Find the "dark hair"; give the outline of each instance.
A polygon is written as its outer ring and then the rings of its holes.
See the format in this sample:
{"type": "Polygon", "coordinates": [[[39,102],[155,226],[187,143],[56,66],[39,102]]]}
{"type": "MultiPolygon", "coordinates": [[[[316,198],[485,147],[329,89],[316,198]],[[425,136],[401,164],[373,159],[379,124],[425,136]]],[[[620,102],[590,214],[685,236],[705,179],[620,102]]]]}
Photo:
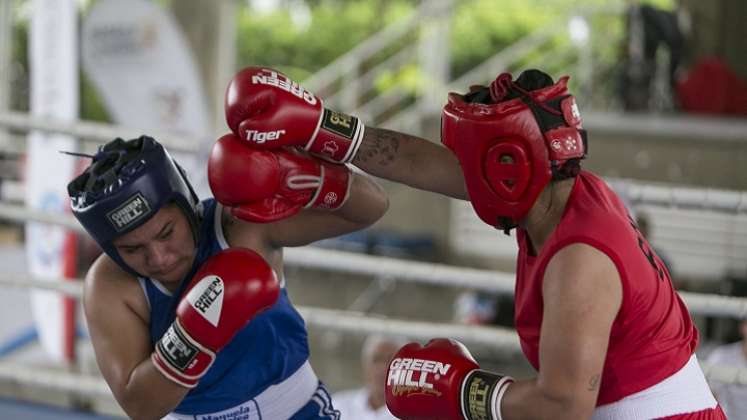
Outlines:
{"type": "MultiPolygon", "coordinates": [[[[536,69],[530,69],[522,72],[518,78],[513,83],[517,85],[525,91],[531,91],[551,86],[555,83],[550,75],[536,69]]],[[[489,86],[475,86],[472,91],[464,96],[465,102],[470,103],[479,103],[487,105],[497,103],[491,96],[489,86]]],[[[507,101],[522,97],[520,91],[514,90],[509,90],[507,94],[501,101],[507,101]]]]}

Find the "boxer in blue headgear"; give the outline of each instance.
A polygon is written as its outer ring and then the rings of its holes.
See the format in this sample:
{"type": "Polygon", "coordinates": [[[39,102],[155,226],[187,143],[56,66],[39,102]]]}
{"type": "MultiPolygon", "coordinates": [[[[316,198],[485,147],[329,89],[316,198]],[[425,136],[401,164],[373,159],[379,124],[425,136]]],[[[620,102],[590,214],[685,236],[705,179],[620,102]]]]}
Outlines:
{"type": "MultiPolygon", "coordinates": [[[[87,323],[100,370],[122,408],[131,418],[154,418],[339,419],[328,394],[310,366],[305,323],[290,302],[282,277],[282,247],[297,246],[366,227],[378,219],[388,207],[383,190],[368,177],[352,174],[348,199],[334,211],[319,208],[299,209],[291,215],[264,223],[251,223],[233,216],[231,210],[211,198],[199,202],[182,170],[157,141],[145,136],[131,140],[117,139],[101,147],[88,168],[68,185],[74,215],[105,251],[87,272],[83,300],[87,323]],[[274,296],[252,282],[244,274],[262,265],[262,258],[231,258],[229,247],[248,248],[261,256],[281,280],[274,296]],[[246,325],[239,315],[250,305],[262,307],[246,325]],[[208,266],[210,275],[202,275],[208,266]]],[[[240,187],[241,191],[261,189],[266,171],[249,163],[240,152],[218,158],[215,169],[251,167],[254,177],[233,173],[210,184],[225,193],[240,187]]],[[[314,166],[316,158],[299,152],[293,155],[293,162],[314,166]]],[[[266,161],[272,161],[275,152],[262,152],[266,161]]],[[[279,158],[273,170],[283,169],[279,158]]]]}
{"type": "Polygon", "coordinates": [[[151,137],[143,136],[128,142],[118,138],[101,147],[88,168],[68,185],[73,214],[108,255],[123,268],[133,274],[139,274],[125,263],[113,244],[114,239],[127,233],[142,225],[167,204],[174,203],[184,212],[192,229],[193,243],[197,244],[198,207],[199,201],[183,171],[163,147],[151,137]]]}

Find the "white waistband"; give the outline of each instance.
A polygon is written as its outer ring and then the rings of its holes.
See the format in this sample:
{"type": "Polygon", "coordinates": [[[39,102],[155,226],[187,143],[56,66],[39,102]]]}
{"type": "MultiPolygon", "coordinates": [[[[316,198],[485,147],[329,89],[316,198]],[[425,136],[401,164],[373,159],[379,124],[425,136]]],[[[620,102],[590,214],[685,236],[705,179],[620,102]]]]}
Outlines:
{"type": "Polygon", "coordinates": [[[685,366],[674,374],[657,384],[634,394],[628,396],[616,402],[597,407],[594,412],[591,420],[639,420],[650,419],[695,412],[715,408],[717,403],[711,392],[694,353],[685,366]]]}
{"type": "Polygon", "coordinates": [[[189,415],[174,413],[168,415],[162,420],[221,420],[244,419],[250,420],[271,419],[288,419],[310,401],[318,386],[318,380],[308,360],[297,371],[281,382],[271,386],[255,397],[238,405],[222,411],[197,415],[189,415]]]}

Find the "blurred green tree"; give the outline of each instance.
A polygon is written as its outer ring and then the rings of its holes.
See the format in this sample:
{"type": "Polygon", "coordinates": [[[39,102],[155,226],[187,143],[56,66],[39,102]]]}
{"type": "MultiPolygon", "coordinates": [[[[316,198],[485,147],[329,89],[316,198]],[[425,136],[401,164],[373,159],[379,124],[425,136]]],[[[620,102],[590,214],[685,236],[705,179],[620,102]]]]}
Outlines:
{"type": "MultiPolygon", "coordinates": [[[[267,12],[254,10],[248,1],[241,1],[237,15],[237,68],[252,65],[266,65],[276,67],[298,80],[305,79],[388,25],[411,14],[422,3],[417,0],[291,0],[278,3],[286,6],[267,12]],[[307,6],[305,15],[297,8],[299,3],[307,6]]],[[[511,44],[538,29],[590,7],[603,7],[611,4],[626,5],[623,1],[591,0],[455,0],[450,38],[451,70],[453,76],[461,75],[511,44]]],[[[612,69],[618,58],[623,29],[621,15],[598,15],[589,20],[592,53],[595,58],[595,81],[600,83],[599,89],[610,89],[612,69]]],[[[12,108],[19,110],[28,110],[28,64],[27,49],[30,0],[14,0],[15,24],[13,35],[13,77],[12,108]]],[[[572,48],[567,32],[560,30],[548,45],[530,54],[509,70],[516,70],[528,66],[538,66],[555,75],[574,72],[578,52],[572,48]]],[[[419,72],[413,63],[384,73],[376,80],[375,89],[381,91],[395,87],[412,92],[418,89],[419,72]]],[[[81,118],[106,121],[108,116],[92,86],[83,77],[81,83],[81,118]]],[[[407,36],[361,65],[365,69],[390,56],[405,45],[417,41],[417,32],[407,36]]],[[[675,0],[649,0],[645,2],[665,8],[673,8],[675,0]]],[[[82,3],[81,16],[95,2],[87,1],[82,3]]],[[[169,4],[168,0],[158,0],[163,4],[169,4]]]]}

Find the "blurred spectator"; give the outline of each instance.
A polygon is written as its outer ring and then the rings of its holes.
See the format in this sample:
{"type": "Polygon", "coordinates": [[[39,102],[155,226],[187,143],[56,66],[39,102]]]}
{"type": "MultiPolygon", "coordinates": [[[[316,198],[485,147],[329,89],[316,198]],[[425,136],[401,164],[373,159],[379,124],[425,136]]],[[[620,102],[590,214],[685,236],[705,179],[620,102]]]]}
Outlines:
{"type": "Polygon", "coordinates": [[[465,324],[478,325],[493,323],[497,312],[497,304],[496,297],[488,294],[471,291],[460,293],[455,302],[454,311],[454,317],[456,322],[465,324]]]}
{"type": "Polygon", "coordinates": [[[454,305],[454,322],[473,325],[488,325],[513,326],[513,297],[504,295],[495,295],[490,293],[473,291],[465,291],[456,298],[454,305]]]}
{"type": "Polygon", "coordinates": [[[371,335],[364,342],[361,353],[361,361],[365,384],[363,388],[338,392],[332,396],[336,408],[340,411],[342,420],[397,420],[390,412],[385,405],[384,387],[388,365],[394,354],[407,343],[406,339],[398,337],[371,335]]]}
{"type": "Polygon", "coordinates": [[[619,92],[625,111],[643,111],[654,109],[671,108],[673,103],[672,94],[675,78],[684,54],[685,44],[684,28],[688,27],[685,9],[674,11],[663,10],[647,5],[642,5],[635,1],[628,8],[626,14],[626,35],[623,60],[624,65],[620,81],[619,92]],[[664,55],[656,53],[660,47],[666,48],[668,63],[660,61],[664,55]],[[664,79],[664,83],[657,83],[658,79],[664,79]]]}
{"type": "MultiPolygon", "coordinates": [[[[714,380],[710,382],[711,389],[729,419],[734,420],[747,420],[747,386],[720,382],[714,380]]],[[[747,369],[747,317],[740,322],[739,329],[743,340],[730,344],[722,345],[713,349],[706,360],[708,363],[729,366],[740,369],[747,369]]]]}
{"type": "Polygon", "coordinates": [[[697,62],[677,83],[676,87],[681,107],[685,111],[696,113],[732,115],[747,115],[747,85],[722,59],[715,57],[705,57],[697,62]]]}

